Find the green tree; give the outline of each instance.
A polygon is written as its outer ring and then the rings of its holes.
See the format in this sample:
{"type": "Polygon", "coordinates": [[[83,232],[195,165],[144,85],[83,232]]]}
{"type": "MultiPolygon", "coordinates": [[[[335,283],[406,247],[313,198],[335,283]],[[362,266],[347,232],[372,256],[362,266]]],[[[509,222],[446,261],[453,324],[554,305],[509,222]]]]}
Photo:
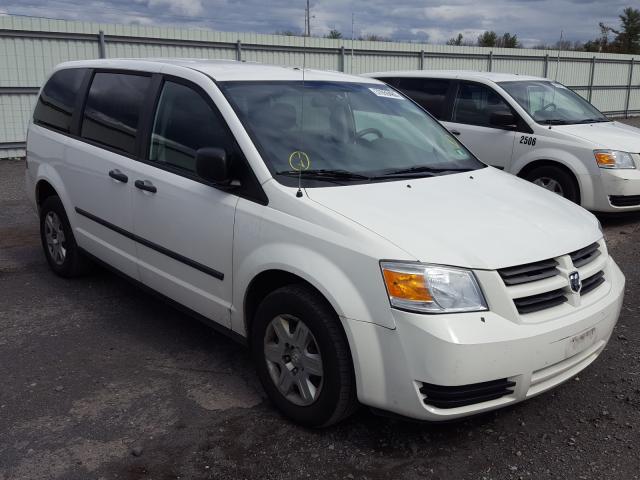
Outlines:
{"type": "Polygon", "coordinates": [[[333,39],[339,39],[343,38],[342,35],[342,33],[336,29],[332,29],[326,36],[326,38],[333,39]]]}
{"type": "Polygon", "coordinates": [[[516,34],[511,34],[507,32],[497,39],[495,45],[496,47],[511,48],[520,48],[520,43],[518,39],[516,34]]]}
{"type": "Polygon", "coordinates": [[[477,44],[481,47],[495,47],[498,39],[498,37],[495,31],[486,31],[478,36],[477,44]]]}
{"type": "Polygon", "coordinates": [[[448,45],[459,46],[463,45],[463,37],[462,33],[460,33],[455,37],[450,39],[445,43],[448,45]]]}
{"type": "Polygon", "coordinates": [[[619,16],[621,23],[621,30],[610,29],[616,36],[614,42],[620,53],[635,54],[640,52],[640,10],[629,7],[624,9],[623,13],[619,16]]]}

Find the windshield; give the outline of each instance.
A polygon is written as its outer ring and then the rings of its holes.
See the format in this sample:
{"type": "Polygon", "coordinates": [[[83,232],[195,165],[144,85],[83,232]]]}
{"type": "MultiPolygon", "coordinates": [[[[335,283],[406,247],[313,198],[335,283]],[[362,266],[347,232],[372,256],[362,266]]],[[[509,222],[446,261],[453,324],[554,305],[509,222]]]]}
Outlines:
{"type": "Polygon", "coordinates": [[[522,81],[502,82],[498,83],[525,110],[537,123],[546,124],[569,124],[603,122],[610,121],[593,106],[577,94],[560,83],[542,80],[540,81],[522,81]]]}
{"type": "Polygon", "coordinates": [[[303,84],[299,82],[270,81],[266,82],[225,82],[220,85],[257,147],[270,170],[280,182],[290,185],[297,183],[297,171],[302,169],[304,186],[317,186],[328,181],[335,183],[377,181],[410,176],[432,176],[477,169],[485,166],[475,158],[436,121],[408,99],[383,84],[308,81],[303,84]]]}

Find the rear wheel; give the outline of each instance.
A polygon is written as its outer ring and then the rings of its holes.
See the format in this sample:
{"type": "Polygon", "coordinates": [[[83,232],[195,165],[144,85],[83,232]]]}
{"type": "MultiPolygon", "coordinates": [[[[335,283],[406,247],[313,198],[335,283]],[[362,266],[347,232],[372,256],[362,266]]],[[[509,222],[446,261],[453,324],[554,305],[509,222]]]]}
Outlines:
{"type": "Polygon", "coordinates": [[[287,418],[305,426],[322,427],[337,423],[352,413],[357,405],[354,374],[347,340],[335,312],[320,295],[310,288],[303,285],[289,285],[270,293],[258,307],[252,328],[251,344],[258,375],[269,398],[287,418]]]}
{"type": "Polygon", "coordinates": [[[79,250],[72,232],[69,221],[59,196],[50,196],[45,199],[40,208],[40,233],[43,248],[48,264],[55,273],[63,277],[69,278],[81,275],[87,272],[90,268],[91,263],[79,250]]]}
{"type": "Polygon", "coordinates": [[[526,179],[539,186],[553,192],[570,200],[575,203],[579,203],[579,191],[577,183],[572,175],[564,169],[550,165],[546,165],[532,169],[525,176],[526,179]]]}

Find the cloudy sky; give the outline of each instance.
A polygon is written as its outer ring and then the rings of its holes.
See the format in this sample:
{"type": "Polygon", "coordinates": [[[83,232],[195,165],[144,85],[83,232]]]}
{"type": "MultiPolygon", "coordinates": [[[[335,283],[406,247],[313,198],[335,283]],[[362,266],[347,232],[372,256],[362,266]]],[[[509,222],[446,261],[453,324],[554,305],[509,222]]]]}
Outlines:
{"type": "MultiPolygon", "coordinates": [[[[340,30],[346,38],[351,36],[351,13],[355,14],[355,35],[376,34],[399,40],[441,43],[461,32],[469,39],[474,39],[484,30],[508,31],[517,34],[525,46],[557,42],[563,29],[565,39],[584,41],[598,36],[598,21],[618,26],[618,15],[625,6],[636,4],[637,0],[581,0],[449,0],[445,3],[431,0],[368,0],[364,1],[312,0],[312,34],[326,34],[332,27],[340,30]]],[[[0,13],[99,21],[114,23],[166,24],[197,28],[209,28],[227,31],[271,33],[284,30],[303,31],[305,0],[29,0],[4,0],[0,6],[0,13]]]]}

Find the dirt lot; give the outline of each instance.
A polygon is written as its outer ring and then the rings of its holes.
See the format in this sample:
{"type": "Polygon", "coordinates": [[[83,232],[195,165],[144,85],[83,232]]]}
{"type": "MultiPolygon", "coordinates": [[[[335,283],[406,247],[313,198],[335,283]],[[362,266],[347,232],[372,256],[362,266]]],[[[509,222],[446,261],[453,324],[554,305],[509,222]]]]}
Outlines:
{"type": "Polygon", "coordinates": [[[246,350],[110,274],[102,270],[83,280],[66,281],[54,276],[46,266],[39,244],[36,218],[22,194],[23,162],[0,160],[0,450],[0,479],[241,479],[246,478],[321,479],[636,479],[640,477],[640,299],[635,290],[640,282],[640,214],[601,218],[611,250],[627,277],[627,295],[622,315],[608,348],[593,365],[565,385],[522,404],[498,412],[449,425],[418,424],[375,416],[364,408],[346,423],[324,431],[309,431],[286,422],[264,399],[246,350]]]}

